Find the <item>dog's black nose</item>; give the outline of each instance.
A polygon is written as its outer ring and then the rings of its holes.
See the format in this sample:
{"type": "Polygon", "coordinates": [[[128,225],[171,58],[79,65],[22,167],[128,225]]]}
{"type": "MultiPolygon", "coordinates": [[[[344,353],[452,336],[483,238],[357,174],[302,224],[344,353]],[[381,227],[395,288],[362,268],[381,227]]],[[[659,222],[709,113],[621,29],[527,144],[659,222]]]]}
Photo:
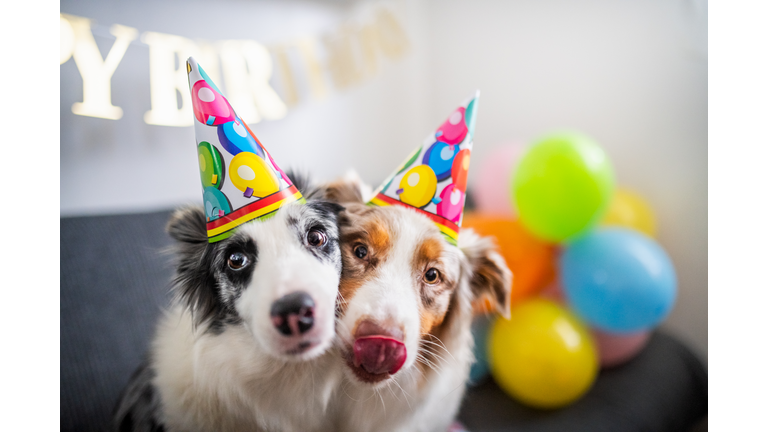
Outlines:
{"type": "Polygon", "coordinates": [[[271,318],[274,325],[281,334],[288,336],[297,336],[306,332],[312,328],[314,321],[314,300],[305,292],[295,292],[284,296],[273,303],[271,307],[271,318]]]}

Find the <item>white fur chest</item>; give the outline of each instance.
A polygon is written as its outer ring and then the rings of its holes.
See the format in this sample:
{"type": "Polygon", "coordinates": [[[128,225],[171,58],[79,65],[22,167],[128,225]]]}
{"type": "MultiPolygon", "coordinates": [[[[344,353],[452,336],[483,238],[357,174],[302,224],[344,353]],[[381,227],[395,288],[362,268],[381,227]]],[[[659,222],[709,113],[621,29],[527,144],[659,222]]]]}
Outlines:
{"type": "Polygon", "coordinates": [[[427,378],[422,377],[424,372],[415,367],[384,386],[379,388],[358,385],[350,380],[355,379],[345,375],[341,391],[336,393],[332,403],[337,421],[335,431],[343,432],[446,432],[457,413],[465,392],[465,383],[473,359],[471,339],[471,333],[454,335],[453,341],[445,341],[451,355],[441,352],[442,359],[434,363],[434,369],[427,372],[427,378]]]}
{"type": "Polygon", "coordinates": [[[330,352],[309,362],[289,363],[271,358],[260,352],[251,335],[243,327],[228,327],[223,333],[215,335],[193,328],[191,316],[177,307],[165,316],[160,325],[153,347],[152,365],[156,373],[154,383],[161,396],[165,423],[168,431],[269,431],[304,432],[334,430],[328,422],[328,406],[334,390],[339,387],[341,379],[340,366],[330,352]]]}

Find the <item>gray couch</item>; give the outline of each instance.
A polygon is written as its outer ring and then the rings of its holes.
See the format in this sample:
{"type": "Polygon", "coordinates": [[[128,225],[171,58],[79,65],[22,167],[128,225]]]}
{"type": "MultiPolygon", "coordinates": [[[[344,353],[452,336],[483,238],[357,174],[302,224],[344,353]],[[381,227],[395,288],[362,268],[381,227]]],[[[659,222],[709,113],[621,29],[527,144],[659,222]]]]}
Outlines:
{"type": "MultiPolygon", "coordinates": [[[[60,421],[62,431],[89,431],[104,430],[120,392],[134,370],[143,359],[157,318],[168,301],[168,289],[172,271],[170,260],[162,251],[171,241],[163,230],[171,212],[162,212],[91,217],[61,218],[61,224],[60,421]]],[[[472,432],[510,431],[591,431],[686,431],[700,424],[707,413],[707,373],[701,362],[682,344],[668,335],[656,332],[641,355],[624,366],[602,372],[593,388],[582,400],[562,410],[542,411],[523,407],[508,397],[490,380],[470,389],[458,417],[472,432]]]]}

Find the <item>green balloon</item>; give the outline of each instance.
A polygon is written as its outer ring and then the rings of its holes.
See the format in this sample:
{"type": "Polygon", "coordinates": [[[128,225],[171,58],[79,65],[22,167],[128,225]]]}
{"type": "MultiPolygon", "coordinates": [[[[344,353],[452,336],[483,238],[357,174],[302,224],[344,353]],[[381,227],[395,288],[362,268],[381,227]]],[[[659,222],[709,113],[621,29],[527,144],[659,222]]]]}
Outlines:
{"type": "Polygon", "coordinates": [[[577,133],[558,133],[546,137],[533,144],[520,160],[512,180],[512,190],[521,223],[534,234],[548,241],[561,242],[578,236],[588,231],[600,221],[609,204],[614,188],[613,170],[607,155],[592,139],[577,133]]]}

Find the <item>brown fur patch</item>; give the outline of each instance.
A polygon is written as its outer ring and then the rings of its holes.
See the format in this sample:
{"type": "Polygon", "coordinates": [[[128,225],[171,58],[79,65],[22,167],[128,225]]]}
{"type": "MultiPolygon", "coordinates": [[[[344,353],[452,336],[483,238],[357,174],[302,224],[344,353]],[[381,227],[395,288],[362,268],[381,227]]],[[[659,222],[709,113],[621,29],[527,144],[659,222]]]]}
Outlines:
{"type": "Polygon", "coordinates": [[[428,318],[423,315],[422,322],[422,335],[418,354],[425,360],[417,362],[416,366],[422,371],[418,378],[418,387],[422,388],[426,383],[432,379],[431,376],[439,372],[441,363],[447,361],[451,361],[451,357],[446,351],[442,342],[448,335],[448,330],[459,313],[458,306],[457,292],[455,289],[452,293],[450,302],[447,311],[437,319],[434,315],[428,318]],[[424,331],[425,324],[429,323],[429,329],[424,331]],[[434,365],[425,364],[425,362],[434,365]]]}
{"type": "Polygon", "coordinates": [[[389,234],[391,230],[388,226],[386,220],[376,214],[378,209],[360,205],[352,204],[347,207],[347,214],[340,220],[340,238],[342,257],[342,271],[339,289],[339,298],[337,302],[337,315],[341,316],[346,312],[347,304],[354,296],[357,290],[367,282],[376,278],[377,265],[388,256],[392,247],[389,234]],[[368,248],[368,255],[365,259],[361,259],[356,256],[354,251],[359,244],[368,248]]]}
{"type": "Polygon", "coordinates": [[[439,297],[445,294],[446,291],[452,291],[454,283],[448,279],[440,264],[441,258],[445,251],[445,241],[440,237],[429,237],[423,241],[417,248],[413,261],[413,272],[421,278],[424,273],[432,266],[440,272],[440,282],[433,285],[428,284],[422,280],[420,293],[421,303],[420,307],[421,313],[421,335],[430,333],[434,327],[438,326],[443,322],[445,311],[439,309],[436,303],[439,297]]]}
{"type": "Polygon", "coordinates": [[[429,335],[435,328],[440,326],[444,320],[446,314],[437,313],[433,311],[426,310],[422,312],[421,321],[421,328],[420,330],[422,335],[429,335]]]}
{"type": "Polygon", "coordinates": [[[504,272],[494,261],[483,255],[472,260],[473,274],[471,281],[472,290],[477,299],[485,299],[490,300],[494,307],[498,312],[503,314],[508,311],[510,299],[510,288],[505,278],[504,272]]]}
{"type": "Polygon", "coordinates": [[[371,252],[370,248],[373,248],[373,253],[380,257],[386,256],[391,248],[390,239],[388,232],[389,230],[384,221],[377,218],[377,220],[372,220],[368,223],[365,224],[369,242],[369,253],[371,252]]]}
{"type": "Polygon", "coordinates": [[[342,179],[331,183],[325,188],[325,199],[326,199],[340,203],[362,203],[363,201],[359,184],[350,181],[346,179],[342,179]]]}
{"type": "Polygon", "coordinates": [[[417,249],[415,260],[417,269],[428,263],[432,263],[439,260],[443,252],[444,244],[444,240],[432,237],[424,240],[420,245],[418,251],[417,249]]]}

